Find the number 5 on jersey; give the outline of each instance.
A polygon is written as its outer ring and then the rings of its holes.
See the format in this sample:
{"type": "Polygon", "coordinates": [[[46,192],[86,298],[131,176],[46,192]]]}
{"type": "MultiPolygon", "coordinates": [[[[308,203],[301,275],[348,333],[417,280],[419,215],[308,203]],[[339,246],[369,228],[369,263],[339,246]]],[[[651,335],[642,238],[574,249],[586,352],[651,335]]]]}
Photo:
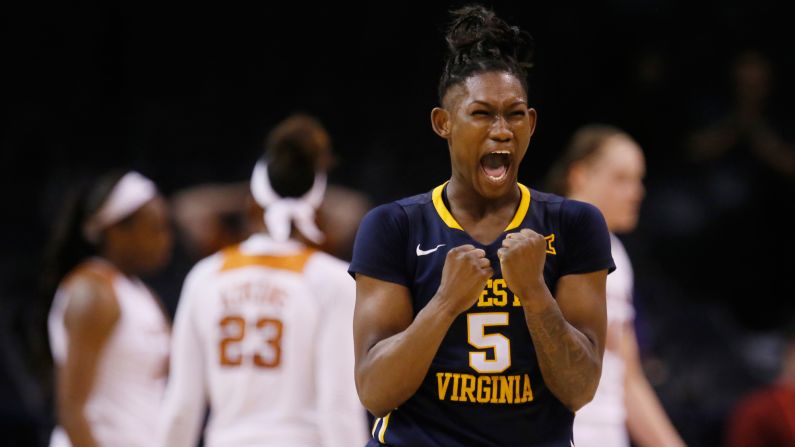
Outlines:
{"type": "MultiPolygon", "coordinates": [[[[282,322],[278,319],[263,317],[256,320],[254,327],[256,331],[253,336],[258,337],[256,350],[251,356],[254,366],[262,368],[274,368],[279,366],[281,361],[281,342],[283,330],[282,322]]],[[[229,315],[220,320],[219,324],[222,337],[219,346],[219,357],[221,366],[241,366],[244,361],[244,341],[247,336],[247,321],[240,315],[229,315]]]]}
{"type": "Polygon", "coordinates": [[[509,322],[509,312],[496,312],[494,313],[473,313],[467,314],[467,328],[469,344],[478,349],[490,349],[494,351],[491,360],[486,352],[476,351],[469,352],[469,366],[479,373],[501,373],[511,366],[510,340],[504,335],[497,333],[485,334],[485,328],[491,326],[507,326],[509,322]]]}

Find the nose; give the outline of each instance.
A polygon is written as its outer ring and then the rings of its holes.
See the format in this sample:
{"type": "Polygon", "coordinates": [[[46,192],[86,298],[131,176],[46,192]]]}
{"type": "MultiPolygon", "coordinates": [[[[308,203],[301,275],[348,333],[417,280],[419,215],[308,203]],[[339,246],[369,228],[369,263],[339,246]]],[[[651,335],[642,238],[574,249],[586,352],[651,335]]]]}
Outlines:
{"type": "Polygon", "coordinates": [[[497,115],[494,121],[491,126],[489,135],[491,139],[500,142],[506,142],[511,140],[513,136],[512,131],[506,119],[501,115],[497,115]]]}

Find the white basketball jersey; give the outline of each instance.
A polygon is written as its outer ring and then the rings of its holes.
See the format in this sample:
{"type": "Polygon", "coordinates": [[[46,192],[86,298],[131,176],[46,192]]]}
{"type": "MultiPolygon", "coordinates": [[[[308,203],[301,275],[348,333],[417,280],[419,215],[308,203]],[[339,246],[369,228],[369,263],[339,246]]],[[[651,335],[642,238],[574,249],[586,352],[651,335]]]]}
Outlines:
{"type": "MultiPolygon", "coordinates": [[[[94,437],[100,446],[151,446],[159,419],[167,371],[170,328],[162,309],[148,288],[139,279],[126,277],[105,261],[96,258],[82,264],[78,269],[89,269],[110,280],[120,309],[119,318],[103,348],[98,362],[94,384],[85,407],[85,414],[94,437]]],[[[60,367],[65,363],[69,341],[64,323],[64,316],[70,298],[63,285],[57,291],[49,313],[48,325],[51,348],[56,365],[60,367]]],[[[70,443],[63,429],[57,427],[52,436],[50,445],[54,447],[68,447],[70,443]]]]}
{"type": "Polygon", "coordinates": [[[256,235],[239,245],[222,251],[198,263],[186,279],[175,320],[171,368],[166,400],[166,416],[161,427],[159,445],[171,447],[196,445],[206,404],[210,405],[210,416],[205,432],[205,443],[208,447],[227,446],[333,447],[364,445],[366,439],[365,414],[355,391],[352,324],[356,282],[346,273],[347,264],[324,253],[312,250],[296,242],[276,242],[264,235],[256,235]]]}
{"type": "MultiPolygon", "coordinates": [[[[625,366],[621,353],[606,349],[604,355],[601,379],[593,400],[576,413],[574,424],[574,438],[576,447],[629,447],[629,441],[626,425],[626,413],[624,397],[625,366]]],[[[633,286],[634,282],[632,266],[624,246],[616,236],[611,233],[611,253],[617,269],[608,276],[606,286],[608,338],[623,336],[623,325],[633,322],[634,310],[632,302],[633,286]]]]}

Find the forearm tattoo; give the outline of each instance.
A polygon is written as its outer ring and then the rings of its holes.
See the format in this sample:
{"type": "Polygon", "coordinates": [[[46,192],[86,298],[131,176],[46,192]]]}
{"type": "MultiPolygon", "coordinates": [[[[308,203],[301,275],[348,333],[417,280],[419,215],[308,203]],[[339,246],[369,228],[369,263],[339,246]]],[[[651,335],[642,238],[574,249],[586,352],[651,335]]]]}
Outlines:
{"type": "Polygon", "coordinates": [[[552,392],[565,404],[574,405],[590,398],[598,383],[600,372],[600,364],[595,348],[587,337],[567,322],[557,306],[549,306],[541,312],[525,312],[525,317],[534,345],[539,365],[545,382],[552,392]]]}

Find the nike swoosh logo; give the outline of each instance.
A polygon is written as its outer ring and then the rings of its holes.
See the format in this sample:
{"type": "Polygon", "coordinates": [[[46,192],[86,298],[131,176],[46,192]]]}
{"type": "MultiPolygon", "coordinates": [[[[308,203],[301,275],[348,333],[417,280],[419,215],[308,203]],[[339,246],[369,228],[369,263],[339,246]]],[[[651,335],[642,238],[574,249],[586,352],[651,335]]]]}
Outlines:
{"type": "Polygon", "coordinates": [[[420,248],[420,244],[417,245],[416,252],[417,256],[422,256],[427,255],[436,251],[441,247],[447,245],[445,244],[440,244],[438,245],[434,248],[427,250],[421,250],[420,248]]]}

